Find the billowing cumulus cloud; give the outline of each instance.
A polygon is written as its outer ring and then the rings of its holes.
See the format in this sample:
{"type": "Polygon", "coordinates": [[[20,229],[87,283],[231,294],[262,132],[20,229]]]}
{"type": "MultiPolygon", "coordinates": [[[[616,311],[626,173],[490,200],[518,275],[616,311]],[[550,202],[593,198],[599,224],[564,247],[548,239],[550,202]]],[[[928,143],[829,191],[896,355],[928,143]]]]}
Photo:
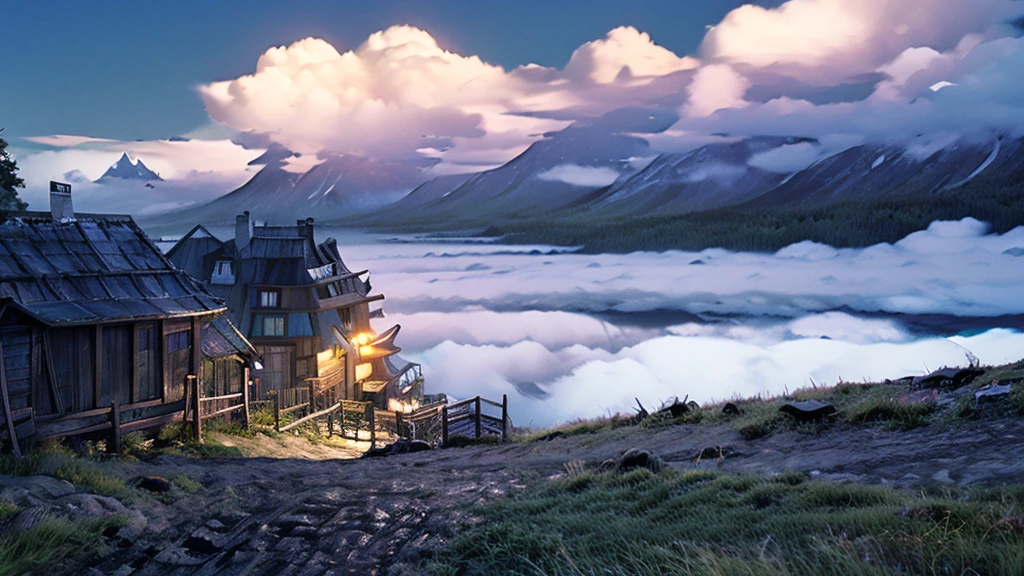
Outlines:
{"type": "Polygon", "coordinates": [[[721,62],[782,74],[813,84],[837,83],[875,72],[909,48],[928,47],[941,51],[953,48],[967,35],[989,33],[994,25],[1021,12],[1021,3],[1008,0],[790,0],[777,8],[768,9],[752,5],[745,5],[731,12],[706,35],[700,52],[708,61],[721,62]]]}
{"type": "Polygon", "coordinates": [[[748,103],[743,97],[751,85],[750,81],[737,73],[729,65],[719,64],[714,64],[703,67],[697,71],[688,89],[689,99],[684,109],[684,114],[693,117],[706,117],[721,109],[745,107],[748,103]]]}
{"type": "Polygon", "coordinates": [[[615,82],[629,82],[649,77],[664,76],[678,71],[694,69],[699,66],[699,61],[689,57],[680,57],[671,51],[655,44],[647,33],[642,33],[631,27],[620,27],[609,32],[606,38],[586,43],[574,52],[564,71],[567,76],[574,79],[585,79],[604,84],[615,82]]]}
{"type": "Polygon", "coordinates": [[[470,171],[502,164],[546,133],[566,127],[573,118],[593,117],[623,106],[644,105],[664,97],[680,94],[688,79],[686,72],[699,64],[694,58],[679,57],[634,28],[620,27],[576,50],[564,71],[530,64],[508,71],[480,59],[443,50],[428,32],[409,26],[396,26],[372,35],[359,48],[342,53],[322,39],[308,38],[287,46],[272,48],[260,57],[253,74],[198,87],[211,118],[240,131],[262,133],[293,150],[310,153],[323,150],[381,158],[441,162],[436,172],[470,171]]]}

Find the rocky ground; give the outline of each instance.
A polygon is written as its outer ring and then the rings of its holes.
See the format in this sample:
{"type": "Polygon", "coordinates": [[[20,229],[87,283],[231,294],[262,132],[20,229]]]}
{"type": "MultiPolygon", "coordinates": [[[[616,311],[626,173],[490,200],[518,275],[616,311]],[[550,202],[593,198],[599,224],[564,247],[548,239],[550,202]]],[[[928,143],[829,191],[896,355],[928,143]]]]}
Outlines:
{"type": "Polygon", "coordinates": [[[1019,483],[1024,473],[1024,418],[1003,415],[974,421],[936,423],[903,433],[878,426],[837,424],[815,429],[784,430],[750,442],[729,426],[680,425],[657,428],[631,427],[523,443],[448,449],[370,459],[353,459],[358,450],[314,445],[301,438],[286,439],[219,437],[224,444],[243,444],[248,453],[265,456],[204,460],[161,454],[147,461],[104,463],[104,470],[128,480],[151,476],[172,480],[116,498],[95,495],[70,483],[47,477],[0,477],[0,500],[12,502],[23,511],[10,522],[26,524],[46,515],[95,516],[121,514],[129,523],[110,537],[115,551],[90,569],[97,574],[416,574],[418,562],[443,546],[459,527],[476,521],[467,505],[503,496],[533,480],[563,474],[569,462],[599,463],[632,448],[650,450],[674,468],[767,473],[798,471],[826,480],[909,486],[1019,483]]]}

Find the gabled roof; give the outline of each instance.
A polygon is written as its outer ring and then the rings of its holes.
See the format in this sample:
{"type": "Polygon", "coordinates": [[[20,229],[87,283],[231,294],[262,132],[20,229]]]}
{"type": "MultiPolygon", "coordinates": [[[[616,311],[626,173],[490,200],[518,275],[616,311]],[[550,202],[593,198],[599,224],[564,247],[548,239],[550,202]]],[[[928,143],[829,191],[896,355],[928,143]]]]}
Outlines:
{"type": "Polygon", "coordinates": [[[230,322],[225,315],[208,322],[205,322],[202,327],[201,350],[205,357],[214,359],[238,356],[245,360],[258,357],[258,353],[255,349],[230,322]]]}
{"type": "Polygon", "coordinates": [[[16,212],[0,225],[0,297],[46,325],[75,325],[200,315],[223,311],[226,306],[185,273],[175,268],[129,216],[81,214],[73,221],[54,221],[49,212],[16,212]]]}

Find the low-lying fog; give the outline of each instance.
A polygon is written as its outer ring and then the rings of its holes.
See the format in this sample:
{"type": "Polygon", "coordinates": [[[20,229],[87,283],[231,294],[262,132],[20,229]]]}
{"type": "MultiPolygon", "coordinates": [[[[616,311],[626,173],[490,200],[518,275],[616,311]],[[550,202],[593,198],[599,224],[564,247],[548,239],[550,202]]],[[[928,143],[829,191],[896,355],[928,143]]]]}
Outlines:
{"type": "Polygon", "coordinates": [[[718,249],[683,252],[584,255],[558,248],[462,242],[392,241],[380,242],[326,228],[318,229],[318,240],[334,234],[350,269],[370,269],[374,289],[385,294],[386,319],[374,321],[378,331],[398,322],[403,356],[422,363],[428,392],[445,392],[457,398],[479,395],[497,399],[507,392],[515,424],[538,426],[616,412],[631,412],[636,397],[650,410],[673,395],[702,401],[760,394],[775,394],[816,383],[875,380],[921,374],[943,366],[965,365],[971,353],[986,364],[1012,362],[1024,357],[1024,226],[1002,235],[987,235],[984,223],[969,218],[958,222],[939,222],[896,243],[860,249],[838,249],[805,241],[771,254],[739,253],[718,249]]]}

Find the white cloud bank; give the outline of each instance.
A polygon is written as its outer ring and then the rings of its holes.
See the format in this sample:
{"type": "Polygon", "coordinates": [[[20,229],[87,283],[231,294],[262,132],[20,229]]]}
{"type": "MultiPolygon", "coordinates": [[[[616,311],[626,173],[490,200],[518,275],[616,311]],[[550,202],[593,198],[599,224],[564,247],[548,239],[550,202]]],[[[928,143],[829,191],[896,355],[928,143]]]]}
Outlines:
{"type": "MultiPolygon", "coordinates": [[[[958,222],[938,222],[895,243],[859,249],[839,249],[804,241],[771,254],[739,253],[716,249],[693,253],[679,252],[587,255],[550,253],[547,247],[486,244],[370,244],[341,248],[351,266],[373,269],[374,284],[385,288],[386,324],[403,324],[403,354],[423,363],[429,389],[461,397],[509,394],[516,423],[539,425],[631,409],[636,396],[650,409],[669,397],[687,395],[699,401],[757,394],[777,394],[816,382],[879,380],[919,374],[947,365],[965,365],[968,350],[986,363],[997,364],[1024,359],[1024,333],[1001,328],[970,336],[921,337],[914,314],[975,316],[1024,315],[1020,291],[1024,276],[1024,226],[1001,235],[987,234],[984,223],[968,218],[958,222]],[[694,313],[711,321],[691,320],[694,313]],[[735,317],[709,316],[708,311],[735,317]]],[[[955,334],[957,330],[937,326],[932,333],[955,334]]]]}

